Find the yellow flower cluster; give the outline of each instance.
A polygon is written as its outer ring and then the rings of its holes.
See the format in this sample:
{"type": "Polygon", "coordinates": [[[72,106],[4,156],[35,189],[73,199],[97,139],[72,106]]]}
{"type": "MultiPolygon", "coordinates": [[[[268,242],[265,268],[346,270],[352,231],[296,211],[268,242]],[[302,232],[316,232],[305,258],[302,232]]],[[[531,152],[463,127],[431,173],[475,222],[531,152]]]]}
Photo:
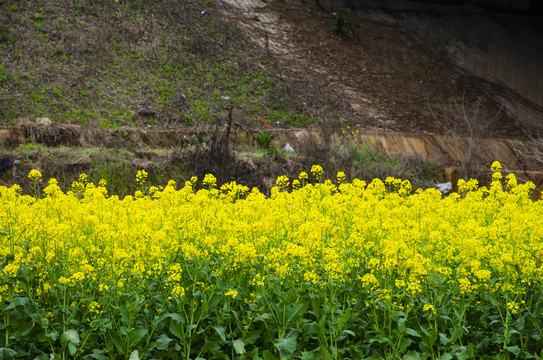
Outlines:
{"type": "Polygon", "coordinates": [[[28,178],[35,181],[40,181],[42,180],[42,176],[41,172],[35,169],[34,169],[29,172],[28,178]]]}
{"type": "MultiPolygon", "coordinates": [[[[179,297],[185,294],[182,266],[183,262],[211,261],[215,274],[240,281],[239,285],[262,286],[270,280],[278,278],[315,286],[331,283],[349,283],[371,291],[378,289],[384,294],[399,292],[408,296],[419,294],[437,283],[444,283],[459,294],[472,294],[482,291],[503,291],[515,296],[543,284],[543,201],[533,202],[529,196],[534,184],[518,184],[511,174],[506,179],[496,176],[490,187],[480,187],[473,181],[461,182],[461,194],[452,194],[445,198],[435,189],[412,191],[408,182],[395,179],[345,182],[343,173],[338,174],[338,182],[306,183],[308,173],[301,173],[293,191],[281,191],[288,183],[288,177],[280,178],[270,197],[232,182],[216,189],[216,179],[211,175],[204,176],[203,189],[196,189],[196,177],[177,190],[173,181],[163,188],[154,188],[152,196],[108,196],[104,183],[95,186],[81,176],[75,190],[64,193],[52,179],[40,199],[21,194],[18,186],[0,188],[0,228],[8,232],[0,244],[0,258],[7,259],[0,273],[0,285],[2,300],[17,288],[22,270],[36,274],[38,295],[61,286],[79,287],[99,278],[99,292],[144,285],[140,279],[161,278],[165,289],[179,297]]],[[[315,166],[310,170],[317,180],[323,173],[321,166],[315,166]]],[[[225,294],[235,299],[237,292],[232,290],[225,294]]],[[[143,182],[147,176],[141,171],[138,182],[143,182]]]]}
{"type": "Polygon", "coordinates": [[[143,169],[142,169],[138,171],[136,175],[136,182],[143,185],[145,183],[148,176],[148,173],[143,169]]]}
{"type": "Polygon", "coordinates": [[[238,296],[238,292],[234,290],[231,289],[226,292],[225,291],[225,296],[231,296],[233,300],[234,299],[238,296]]]}

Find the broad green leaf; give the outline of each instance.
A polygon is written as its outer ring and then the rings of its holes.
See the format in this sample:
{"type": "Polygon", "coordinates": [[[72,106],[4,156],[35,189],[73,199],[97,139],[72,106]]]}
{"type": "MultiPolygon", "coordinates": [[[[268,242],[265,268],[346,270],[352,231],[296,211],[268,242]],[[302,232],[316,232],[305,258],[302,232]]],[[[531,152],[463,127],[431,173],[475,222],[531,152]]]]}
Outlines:
{"type": "Polygon", "coordinates": [[[464,360],[471,359],[472,357],[469,350],[467,348],[463,347],[462,346],[462,350],[454,354],[458,359],[459,360],[464,360]]]}
{"type": "Polygon", "coordinates": [[[25,330],[21,332],[22,337],[23,336],[26,336],[31,332],[35,325],[35,323],[33,322],[27,326],[25,330]]]}
{"type": "Polygon", "coordinates": [[[318,324],[318,333],[317,331],[318,336],[322,343],[326,343],[327,342],[326,335],[326,315],[323,315],[319,321],[318,324]]]}
{"type": "Polygon", "coordinates": [[[419,337],[421,337],[420,333],[419,333],[416,331],[410,328],[407,328],[406,331],[406,333],[412,336],[419,337]]]}
{"type": "Polygon", "coordinates": [[[259,320],[268,320],[273,319],[273,315],[269,313],[264,313],[257,318],[259,320]]]}
{"type": "Polygon", "coordinates": [[[331,360],[333,359],[331,354],[325,349],[321,347],[318,348],[310,352],[303,352],[302,355],[302,360],[331,360]]]}
{"type": "Polygon", "coordinates": [[[276,341],[274,344],[278,351],[279,351],[281,358],[285,359],[289,359],[292,355],[296,349],[296,338],[297,337],[293,336],[292,337],[288,337],[281,340],[276,341]]]}
{"type": "Polygon", "coordinates": [[[138,350],[134,350],[130,355],[129,360],[140,360],[139,354],[138,350]]]}
{"type": "Polygon", "coordinates": [[[419,353],[415,351],[410,351],[404,358],[404,360],[422,360],[422,359],[419,353]]]}
{"type": "Polygon", "coordinates": [[[105,360],[108,360],[108,357],[100,354],[89,354],[83,357],[85,359],[105,360]]]}
{"type": "Polygon", "coordinates": [[[109,336],[116,348],[120,353],[124,353],[125,350],[123,349],[124,345],[122,340],[120,339],[118,334],[112,331],[109,331],[108,334],[109,336]]]}
{"type": "Polygon", "coordinates": [[[176,313],[166,313],[161,316],[161,321],[167,318],[171,318],[172,320],[177,322],[180,323],[184,323],[185,321],[185,319],[183,317],[176,313]]]}
{"type": "Polygon", "coordinates": [[[451,337],[450,342],[452,343],[456,343],[457,340],[466,332],[467,332],[464,327],[460,326],[461,327],[456,327],[451,337]]]}
{"type": "Polygon", "coordinates": [[[423,333],[427,336],[430,336],[430,332],[427,327],[423,326],[421,326],[420,329],[422,332],[423,333]]]}
{"type": "Polygon", "coordinates": [[[198,326],[194,324],[191,324],[187,326],[185,332],[186,330],[186,333],[190,332],[198,326]]]}
{"type": "Polygon", "coordinates": [[[510,347],[505,347],[505,349],[517,356],[518,356],[521,351],[521,349],[517,346],[508,346],[510,347]]]}
{"type": "Polygon", "coordinates": [[[236,352],[236,353],[240,355],[245,353],[246,352],[245,347],[245,343],[241,340],[238,339],[233,341],[233,346],[236,352]]]}
{"type": "Polygon", "coordinates": [[[297,315],[302,315],[306,312],[309,307],[309,302],[305,302],[307,303],[301,303],[293,307],[289,307],[287,314],[288,314],[288,318],[287,322],[289,322],[294,319],[297,315]]]}
{"type": "Polygon", "coordinates": [[[515,326],[516,329],[521,331],[524,330],[525,326],[525,317],[520,317],[514,322],[515,326]]]}
{"type": "Polygon", "coordinates": [[[201,349],[201,353],[204,353],[209,352],[215,354],[219,351],[220,347],[220,346],[217,342],[206,340],[204,345],[201,349]]]}
{"type": "Polygon", "coordinates": [[[128,323],[129,321],[129,311],[125,305],[121,305],[120,308],[121,318],[124,323],[128,323]]]}
{"type": "Polygon", "coordinates": [[[215,325],[213,327],[218,334],[224,342],[225,340],[226,342],[225,329],[225,328],[221,326],[215,325]]]}
{"type": "Polygon", "coordinates": [[[185,336],[184,333],[184,329],[183,324],[176,321],[172,321],[169,326],[169,329],[172,334],[181,340],[184,340],[185,336]]]}
{"type": "Polygon", "coordinates": [[[406,337],[402,338],[398,347],[398,352],[403,353],[407,350],[407,349],[413,342],[413,340],[409,338],[404,338],[406,337]]]}
{"type": "Polygon", "coordinates": [[[25,307],[30,303],[30,299],[27,297],[16,297],[8,300],[9,305],[4,309],[7,310],[15,308],[19,306],[23,306],[25,307]]]}
{"type": "Polygon", "coordinates": [[[453,358],[453,357],[450,353],[446,353],[442,355],[439,360],[452,360],[453,358]]]}
{"type": "Polygon", "coordinates": [[[398,327],[402,332],[404,331],[406,319],[404,317],[400,317],[399,319],[398,317],[397,323],[398,327]]]}
{"type": "Polygon", "coordinates": [[[442,345],[447,345],[449,342],[449,340],[445,334],[441,333],[439,333],[440,341],[442,345]]]}
{"type": "Polygon", "coordinates": [[[46,337],[51,339],[54,343],[57,340],[59,335],[57,331],[54,331],[50,333],[44,336],[46,336],[46,337]]]}
{"type": "Polygon", "coordinates": [[[65,346],[70,343],[74,344],[75,345],[79,345],[80,341],[80,338],[78,332],[74,330],[67,330],[62,334],[61,339],[61,343],[64,347],[65,346]]]}
{"type": "Polygon", "coordinates": [[[163,334],[158,338],[156,343],[158,344],[157,348],[160,350],[164,350],[167,349],[168,346],[171,341],[174,341],[165,334],[163,334]]]}
{"type": "Polygon", "coordinates": [[[68,343],[68,349],[71,356],[74,356],[77,352],[77,346],[73,343],[68,343]]]}
{"type": "Polygon", "coordinates": [[[338,320],[337,324],[338,330],[341,330],[350,318],[351,316],[351,311],[349,307],[346,312],[342,315],[340,317],[338,320]]]}
{"type": "Polygon", "coordinates": [[[264,360],[277,360],[275,355],[271,352],[268,350],[264,350],[262,355],[264,360]]]}
{"type": "Polygon", "coordinates": [[[275,303],[271,303],[270,305],[272,309],[275,316],[274,320],[275,319],[279,319],[280,322],[282,318],[283,320],[283,315],[284,311],[283,310],[279,305],[275,303]]]}
{"type": "Polygon", "coordinates": [[[15,357],[16,354],[17,356],[17,352],[12,349],[3,347],[0,347],[0,359],[11,359],[15,357]]]}
{"type": "Polygon", "coordinates": [[[145,328],[140,328],[133,330],[128,336],[130,347],[132,347],[139,343],[142,338],[147,334],[148,330],[145,328]]]}
{"type": "Polygon", "coordinates": [[[245,344],[253,344],[259,339],[262,332],[262,330],[258,330],[260,331],[253,331],[249,332],[244,336],[243,340],[245,344]]]}

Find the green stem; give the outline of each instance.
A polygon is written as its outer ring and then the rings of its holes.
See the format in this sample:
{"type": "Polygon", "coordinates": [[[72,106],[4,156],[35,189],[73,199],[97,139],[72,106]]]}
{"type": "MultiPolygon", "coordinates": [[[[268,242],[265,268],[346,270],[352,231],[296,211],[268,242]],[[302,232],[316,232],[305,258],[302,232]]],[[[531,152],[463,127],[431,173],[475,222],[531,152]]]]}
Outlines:
{"type": "Polygon", "coordinates": [[[68,285],[64,284],[63,295],[63,309],[62,313],[63,319],[63,333],[66,332],[66,317],[65,319],[66,313],[66,308],[67,286],[68,285]]]}
{"type": "Polygon", "coordinates": [[[9,312],[8,315],[4,315],[4,321],[6,325],[5,334],[5,347],[8,348],[9,346],[9,325],[10,321],[9,312]]]}

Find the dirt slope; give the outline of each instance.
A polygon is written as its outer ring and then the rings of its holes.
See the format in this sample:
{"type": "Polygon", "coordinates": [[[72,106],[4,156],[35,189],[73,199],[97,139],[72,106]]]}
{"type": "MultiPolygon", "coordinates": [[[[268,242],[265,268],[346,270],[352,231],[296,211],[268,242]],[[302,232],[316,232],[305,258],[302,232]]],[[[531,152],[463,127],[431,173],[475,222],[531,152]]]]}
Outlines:
{"type": "Polygon", "coordinates": [[[344,120],[362,125],[405,131],[421,131],[441,133],[469,133],[475,130],[498,136],[522,136],[522,127],[543,127],[543,101],[541,97],[543,58],[540,48],[534,47],[533,34],[543,38],[542,33],[533,28],[516,26],[517,35],[509,33],[514,25],[501,24],[492,14],[440,14],[393,11],[377,8],[365,8],[357,10],[338,9],[356,27],[354,40],[332,31],[330,10],[316,5],[274,1],[267,3],[257,0],[231,0],[225,11],[225,16],[237,18],[241,28],[270,53],[281,68],[311,83],[311,91],[317,96],[332,97],[341,108],[349,113],[344,120]],[[259,17],[259,22],[249,21],[255,15],[259,17]]]}

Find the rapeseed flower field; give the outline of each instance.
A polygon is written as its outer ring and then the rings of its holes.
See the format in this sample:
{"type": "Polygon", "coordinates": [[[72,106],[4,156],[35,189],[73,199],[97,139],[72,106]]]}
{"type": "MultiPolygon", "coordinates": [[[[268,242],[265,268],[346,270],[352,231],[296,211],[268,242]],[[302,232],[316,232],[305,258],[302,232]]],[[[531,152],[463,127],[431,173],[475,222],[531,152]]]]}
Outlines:
{"type": "Polygon", "coordinates": [[[34,195],[22,195],[20,186],[0,187],[0,358],[32,359],[506,359],[543,358],[543,201],[531,201],[532,183],[518,184],[513,174],[503,179],[499,162],[492,165],[492,183],[486,188],[474,180],[458,182],[459,192],[446,197],[434,189],[413,191],[409,182],[398,179],[347,182],[342,172],[333,180],[324,180],[323,169],[317,165],[294,180],[281,175],[269,196],[231,181],[219,187],[213,174],[178,185],[173,179],[164,187],[148,186],[143,169],[135,177],[142,190],[124,198],[108,194],[105,180],[93,185],[83,173],[68,192],[60,189],[55,179],[44,180],[37,169],[30,172],[34,195]]]}

